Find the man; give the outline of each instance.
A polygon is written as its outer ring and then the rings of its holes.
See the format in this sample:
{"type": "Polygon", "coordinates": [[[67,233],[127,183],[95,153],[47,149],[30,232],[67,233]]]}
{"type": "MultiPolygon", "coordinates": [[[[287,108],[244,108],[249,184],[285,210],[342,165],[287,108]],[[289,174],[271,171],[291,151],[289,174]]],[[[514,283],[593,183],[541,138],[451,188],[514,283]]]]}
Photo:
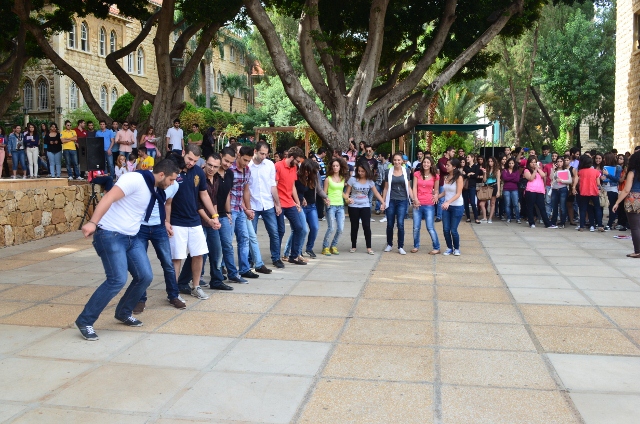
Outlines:
{"type": "Polygon", "coordinates": [[[419,149],[417,152],[417,160],[414,161],[411,166],[412,172],[415,172],[418,168],[419,165],[421,167],[422,160],[424,159],[424,153],[422,149],[419,149]]]}
{"type": "Polygon", "coordinates": [[[154,158],[147,154],[147,148],[144,146],[140,146],[138,150],[138,158],[136,161],[136,169],[141,170],[152,170],[154,165],[154,158]]]}
{"type": "MultiPolygon", "coordinates": [[[[76,133],[77,137],[76,146],[79,146],[79,143],[80,139],[84,139],[85,143],[84,144],[86,145],[87,132],[85,129],[85,125],[86,127],[85,121],[81,119],[81,120],[78,121],[77,126],[74,130],[76,133]]],[[[82,175],[83,171],[78,168],[79,171],[82,175]]]]}
{"type": "Polygon", "coordinates": [[[119,154],[124,156],[127,161],[129,156],[132,152],[132,146],[134,142],[133,136],[133,132],[129,128],[129,124],[127,121],[123,121],[122,125],[122,129],[117,132],[115,140],[119,147],[119,154]]]}
{"type": "Polygon", "coordinates": [[[576,147],[572,147],[570,150],[571,161],[570,162],[570,167],[572,167],[577,170],[579,165],[579,160],[581,155],[580,153],[580,149],[576,147]]]}
{"type": "Polygon", "coordinates": [[[111,129],[107,129],[106,121],[100,119],[99,126],[99,130],[95,132],[95,137],[103,139],[103,147],[105,155],[105,160],[107,172],[113,178],[115,177],[114,162],[112,148],[115,142],[115,135],[111,129]]]}
{"type": "MultiPolygon", "coordinates": [[[[257,234],[257,227],[259,218],[261,216],[270,240],[270,253],[273,265],[279,268],[285,268],[280,257],[281,242],[278,231],[277,217],[282,213],[277,187],[275,165],[269,160],[264,160],[268,157],[269,147],[265,141],[259,141],[256,145],[253,157],[249,164],[249,168],[251,172],[249,181],[250,203],[255,215],[252,221],[253,229],[257,234]]],[[[323,153],[326,155],[326,148],[323,153]]]]}
{"type": "MultiPolygon", "coordinates": [[[[545,186],[545,209],[548,217],[552,217],[551,192],[552,191],[551,184],[551,179],[556,160],[558,159],[558,152],[554,152],[550,154],[551,159],[549,163],[543,165],[543,172],[545,172],[546,176],[544,180],[545,186]]],[[[543,146],[543,153],[545,150],[543,146]]],[[[551,224],[555,224],[555,222],[551,224]]]]}
{"type": "MultiPolygon", "coordinates": [[[[544,165],[551,164],[553,163],[552,155],[550,152],[550,147],[547,145],[543,145],[542,148],[542,154],[538,156],[538,161],[544,165]]],[[[556,156],[557,158],[557,152],[556,154],[555,152],[556,156]]]]}
{"type": "Polygon", "coordinates": [[[165,160],[158,164],[154,172],[139,173],[135,172],[123,175],[116,184],[99,202],[91,219],[81,228],[85,237],[93,234],[93,245],[102,261],[107,278],[95,291],[74,323],[84,338],[90,341],[98,340],[98,336],[93,329],[93,325],[109,302],[117,295],[127,282],[127,270],[134,278],[115,308],[115,318],[129,326],[142,327],[142,322],[133,317],[131,312],[154,277],[151,266],[143,245],[137,237],[140,227],[141,217],[148,218],[153,206],[162,195],[161,191],[170,186],[175,180],[178,169],[174,162],[165,160]]]}
{"type": "Polygon", "coordinates": [[[81,180],[78,163],[77,148],[77,132],[71,128],[71,122],[67,119],[65,122],[65,128],[61,131],[61,136],[63,155],[65,159],[67,170],[69,180],[73,180],[75,175],[76,180],[81,180]]]}
{"type": "Polygon", "coordinates": [[[203,142],[203,136],[200,132],[198,123],[194,123],[193,125],[192,123],[192,133],[189,134],[187,138],[188,142],[188,144],[195,144],[199,146],[201,146],[203,142]]]}
{"type": "MultiPolygon", "coordinates": [[[[456,151],[453,146],[448,146],[443,154],[442,158],[439,159],[437,163],[437,167],[439,171],[440,178],[439,179],[439,193],[443,193],[444,189],[443,185],[445,180],[444,176],[447,175],[446,165],[449,160],[454,157],[456,151]]],[[[440,222],[442,218],[442,203],[444,203],[444,197],[441,197],[437,204],[437,210],[435,222],[440,222]]]]}
{"type": "Polygon", "coordinates": [[[132,132],[133,144],[131,145],[132,151],[132,155],[133,153],[136,157],[138,154],[138,143],[137,145],[138,137],[137,126],[137,122],[131,122],[130,125],[130,131],[132,132]]]}
{"type": "Polygon", "coordinates": [[[511,147],[505,147],[504,154],[507,158],[510,158],[512,155],[512,151],[511,147]]]}
{"type": "Polygon", "coordinates": [[[197,199],[201,199],[210,217],[209,223],[215,230],[221,227],[218,219],[217,208],[212,204],[207,192],[206,177],[203,170],[195,165],[201,153],[199,146],[191,145],[185,151],[184,160],[185,166],[178,175],[176,182],[180,187],[173,199],[166,200],[167,229],[170,239],[171,254],[175,270],[180,269],[182,260],[187,259],[187,250],[192,258],[191,263],[193,282],[190,294],[198,299],[205,300],[209,298],[199,285],[199,279],[194,276],[200,275],[203,262],[203,255],[208,253],[208,248],[198,212],[198,206],[197,199]]]}
{"type": "Polygon", "coordinates": [[[182,156],[184,153],[184,136],[183,131],[180,127],[180,119],[175,119],[173,123],[173,127],[169,128],[166,135],[167,151],[173,150],[180,153],[182,156]]]}
{"type": "MultiPolygon", "coordinates": [[[[373,180],[375,181],[377,179],[378,169],[378,164],[377,160],[373,156],[373,147],[369,144],[365,144],[365,154],[361,156],[357,159],[357,163],[366,163],[374,176],[373,180]]],[[[368,195],[370,203],[372,204],[373,196],[373,191],[369,189],[369,193],[368,195]]],[[[372,218],[370,219],[373,223],[376,220],[372,218]]],[[[421,152],[418,153],[421,154],[421,152]]]]}
{"type": "MultiPolygon", "coordinates": [[[[323,146],[324,147],[320,147],[315,155],[316,160],[319,165],[320,181],[321,187],[324,187],[324,182],[326,178],[326,166],[324,160],[327,154],[327,148],[323,146]]],[[[316,197],[316,207],[319,220],[325,220],[324,213],[325,215],[325,203],[321,197],[318,194],[316,197]]]]}
{"type": "Polygon", "coordinates": [[[306,265],[306,262],[299,259],[301,252],[300,239],[299,235],[303,231],[303,227],[306,223],[300,221],[299,213],[301,208],[295,187],[295,182],[297,179],[297,167],[300,161],[304,158],[304,154],[300,148],[294,146],[289,149],[287,158],[275,164],[278,195],[281,204],[282,212],[278,217],[278,227],[279,237],[282,242],[285,232],[285,224],[284,220],[285,216],[289,220],[292,233],[292,244],[289,257],[288,262],[298,265],[306,265]]]}
{"type": "Polygon", "coordinates": [[[92,138],[96,137],[96,131],[94,127],[94,123],[91,121],[87,121],[86,126],[87,124],[87,128],[86,132],[87,138],[92,138]]]}
{"type": "MultiPolygon", "coordinates": [[[[120,129],[118,121],[113,120],[111,129],[114,138],[114,142],[111,149],[112,153],[112,157],[115,164],[118,154],[119,156],[119,144],[115,143],[115,138],[117,134],[120,129]]],[[[115,179],[115,173],[111,174],[113,175],[115,179]]]]}
{"type": "MultiPolygon", "coordinates": [[[[388,163],[388,154],[384,153],[380,153],[378,157],[376,180],[375,179],[376,188],[381,194],[383,186],[385,173],[388,163]]],[[[376,200],[375,211],[376,215],[380,215],[380,211],[381,203],[379,200],[376,200]]],[[[386,216],[380,221],[382,222],[386,222],[386,216]]]]}
{"type": "Polygon", "coordinates": [[[465,152],[463,148],[459,148],[458,151],[458,158],[459,160],[466,159],[466,157],[465,152]]]}

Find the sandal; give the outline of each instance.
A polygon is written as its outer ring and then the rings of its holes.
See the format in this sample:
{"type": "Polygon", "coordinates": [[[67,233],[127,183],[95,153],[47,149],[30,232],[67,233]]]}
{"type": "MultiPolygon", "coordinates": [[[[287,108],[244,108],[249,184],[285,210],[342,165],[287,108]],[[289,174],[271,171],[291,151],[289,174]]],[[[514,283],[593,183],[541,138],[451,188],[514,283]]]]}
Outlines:
{"type": "Polygon", "coordinates": [[[411,251],[411,253],[415,253],[418,252],[419,249],[417,248],[413,248],[411,251]]]}
{"type": "Polygon", "coordinates": [[[471,219],[466,219],[466,222],[469,223],[471,222],[471,219]]]}
{"type": "Polygon", "coordinates": [[[632,258],[640,258],[640,253],[630,253],[632,254],[628,254],[625,256],[632,258]]]}
{"type": "Polygon", "coordinates": [[[475,221],[476,224],[481,224],[481,220],[480,222],[477,218],[475,221]]]}
{"type": "Polygon", "coordinates": [[[372,250],[370,249],[366,252],[370,255],[374,255],[376,253],[372,250]]]}
{"type": "Polygon", "coordinates": [[[349,251],[350,253],[354,253],[356,252],[356,248],[350,248],[349,251]]]}
{"type": "Polygon", "coordinates": [[[430,250],[429,255],[435,255],[440,254],[440,250],[437,250],[435,249],[431,251],[430,250]]]}

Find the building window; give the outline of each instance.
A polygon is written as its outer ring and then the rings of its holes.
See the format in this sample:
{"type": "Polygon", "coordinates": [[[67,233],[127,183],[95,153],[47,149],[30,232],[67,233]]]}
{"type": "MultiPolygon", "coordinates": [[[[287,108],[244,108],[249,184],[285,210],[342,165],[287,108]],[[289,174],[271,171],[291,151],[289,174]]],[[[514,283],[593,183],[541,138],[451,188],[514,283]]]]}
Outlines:
{"type": "Polygon", "coordinates": [[[81,23],[80,32],[80,49],[83,51],[88,52],[89,50],[88,37],[88,28],[86,22],[81,23]]]}
{"type": "Polygon", "coordinates": [[[68,33],[68,46],[71,50],[72,49],[76,48],[76,27],[75,22],[68,33]]]}
{"type": "Polygon", "coordinates": [[[230,60],[231,62],[235,62],[235,49],[232,45],[230,48],[230,60]]]}
{"type": "Polygon", "coordinates": [[[49,102],[49,91],[48,84],[43,78],[38,84],[38,106],[39,110],[49,110],[48,100],[49,102]]]}
{"type": "Polygon", "coordinates": [[[105,86],[101,86],[100,91],[100,102],[101,108],[105,111],[107,111],[107,90],[105,86]]]}
{"type": "Polygon", "coordinates": [[[118,99],[118,93],[116,88],[114,86],[111,91],[111,109],[118,99]]]}
{"type": "Polygon", "coordinates": [[[241,65],[245,65],[245,56],[244,51],[240,51],[240,63],[241,65]]]}
{"type": "Polygon", "coordinates": [[[142,48],[139,48],[137,52],[137,64],[138,68],[137,71],[138,75],[143,75],[144,73],[144,53],[142,48]]]}
{"type": "Polygon", "coordinates": [[[129,73],[133,73],[134,71],[134,56],[133,52],[131,53],[129,53],[127,57],[127,72],[129,73]]]}
{"type": "Polygon", "coordinates": [[[99,37],[99,53],[101,56],[105,56],[106,50],[106,33],[104,28],[100,28],[99,37]]]}
{"type": "Polygon", "coordinates": [[[599,129],[597,124],[590,124],[589,127],[589,140],[597,140],[599,135],[599,129]]]}
{"type": "Polygon", "coordinates": [[[33,86],[30,81],[26,81],[24,84],[23,89],[24,107],[30,110],[33,109],[33,86]]]}
{"type": "Polygon", "coordinates": [[[222,75],[220,71],[218,71],[218,73],[216,83],[216,90],[218,93],[222,93],[222,84],[221,86],[222,75]]]}
{"type": "Polygon", "coordinates": [[[71,82],[69,89],[69,108],[70,110],[74,110],[78,108],[78,89],[75,83],[76,82],[71,82]]]}
{"type": "Polygon", "coordinates": [[[116,45],[117,39],[115,31],[111,31],[110,36],[110,53],[114,53],[116,50],[116,45]]]}
{"type": "Polygon", "coordinates": [[[640,11],[639,11],[634,14],[634,24],[633,22],[634,28],[633,26],[634,32],[634,50],[640,50],[640,11]]]}

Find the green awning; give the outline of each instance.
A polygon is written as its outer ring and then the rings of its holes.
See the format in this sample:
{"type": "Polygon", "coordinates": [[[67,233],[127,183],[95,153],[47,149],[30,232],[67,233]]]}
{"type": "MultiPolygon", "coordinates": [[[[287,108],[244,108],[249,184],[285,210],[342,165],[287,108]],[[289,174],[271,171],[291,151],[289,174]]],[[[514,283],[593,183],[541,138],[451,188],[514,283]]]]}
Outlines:
{"type": "Polygon", "coordinates": [[[489,123],[485,124],[419,124],[415,126],[415,130],[424,131],[439,132],[446,131],[467,132],[471,132],[484,129],[493,125],[493,123],[489,123]]]}

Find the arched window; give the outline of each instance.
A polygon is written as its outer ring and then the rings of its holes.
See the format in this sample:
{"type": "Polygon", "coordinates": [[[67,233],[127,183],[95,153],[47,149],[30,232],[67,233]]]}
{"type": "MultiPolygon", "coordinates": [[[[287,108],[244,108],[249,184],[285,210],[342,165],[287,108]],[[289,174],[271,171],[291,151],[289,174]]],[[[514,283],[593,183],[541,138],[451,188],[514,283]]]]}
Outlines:
{"type": "Polygon", "coordinates": [[[70,86],[69,87],[69,108],[70,110],[74,110],[78,108],[78,89],[75,83],[76,82],[71,82],[70,86]]]}
{"type": "Polygon", "coordinates": [[[243,50],[241,50],[240,53],[240,63],[241,65],[245,65],[245,55],[243,50]]]}
{"type": "Polygon", "coordinates": [[[38,110],[49,110],[49,89],[48,84],[46,80],[42,79],[38,84],[38,110]]]}
{"type": "Polygon", "coordinates": [[[100,91],[100,102],[101,108],[105,111],[107,111],[107,90],[105,86],[101,86],[100,91]]]}
{"type": "Polygon", "coordinates": [[[133,52],[127,55],[127,72],[129,73],[133,73],[134,71],[134,56],[133,52]]]}
{"type": "Polygon", "coordinates": [[[99,35],[99,55],[104,56],[106,55],[106,32],[104,28],[100,28],[99,35]]]}
{"type": "Polygon", "coordinates": [[[76,48],[76,26],[74,22],[69,32],[68,33],[68,47],[72,49],[76,48]]]}
{"type": "Polygon", "coordinates": [[[222,93],[222,87],[221,83],[222,75],[220,71],[218,71],[216,85],[216,90],[218,93],[222,93]]]}
{"type": "Polygon", "coordinates": [[[83,51],[88,52],[89,50],[88,35],[88,27],[86,22],[82,22],[81,26],[80,27],[80,49],[83,51]]]}
{"type": "Polygon", "coordinates": [[[144,52],[142,48],[139,48],[137,52],[137,71],[138,75],[144,75],[144,52]]]}
{"type": "Polygon", "coordinates": [[[115,31],[111,31],[110,36],[110,53],[112,53],[116,51],[117,36],[116,35],[115,31]]]}
{"type": "Polygon", "coordinates": [[[114,86],[111,91],[111,99],[110,108],[111,106],[111,109],[118,99],[118,93],[116,88],[114,86]]]}
{"type": "Polygon", "coordinates": [[[235,62],[235,49],[232,45],[230,48],[230,60],[231,62],[235,62]]]}
{"type": "Polygon", "coordinates": [[[23,89],[24,103],[24,107],[30,110],[34,109],[33,108],[33,86],[31,82],[27,80],[24,84],[23,89]]]}

